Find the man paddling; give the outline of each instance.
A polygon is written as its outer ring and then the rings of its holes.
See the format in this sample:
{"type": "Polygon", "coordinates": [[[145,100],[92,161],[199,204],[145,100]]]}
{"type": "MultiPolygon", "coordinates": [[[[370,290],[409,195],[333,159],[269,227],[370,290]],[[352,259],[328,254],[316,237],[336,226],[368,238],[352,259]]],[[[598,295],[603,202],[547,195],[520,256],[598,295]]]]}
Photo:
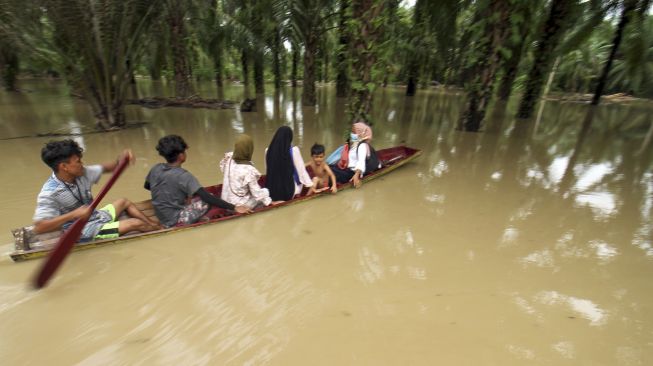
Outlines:
{"type": "MultiPolygon", "coordinates": [[[[88,221],[82,231],[80,242],[87,241],[114,238],[132,231],[145,232],[160,229],[159,225],[142,214],[131,201],[122,198],[97,210],[91,210],[89,204],[93,201],[91,186],[97,183],[103,173],[111,172],[118,166],[118,160],[101,164],[85,166],[82,161],[83,150],[74,140],[68,140],[48,142],[41,151],[41,157],[44,163],[52,169],[53,173],[43,186],[38,196],[36,209],[33,219],[35,233],[43,233],[61,229],[66,229],[77,219],[81,217],[89,217],[88,221]],[[117,218],[122,212],[126,212],[131,218],[118,221],[117,218]]],[[[122,156],[127,156],[132,163],[134,158],[130,150],[125,150],[122,156]]]]}

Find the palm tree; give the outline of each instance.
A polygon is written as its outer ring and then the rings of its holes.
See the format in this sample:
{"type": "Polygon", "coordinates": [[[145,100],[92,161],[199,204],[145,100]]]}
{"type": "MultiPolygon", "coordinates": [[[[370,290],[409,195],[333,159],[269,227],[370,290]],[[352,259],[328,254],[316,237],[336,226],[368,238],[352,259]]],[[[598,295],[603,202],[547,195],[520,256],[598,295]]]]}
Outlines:
{"type": "Polygon", "coordinates": [[[263,13],[269,14],[269,9],[271,5],[268,0],[253,0],[249,7],[249,20],[248,24],[253,36],[253,45],[251,54],[254,62],[254,76],[255,90],[256,94],[264,94],[264,38],[266,33],[267,19],[264,19],[263,13]]]}
{"type": "Polygon", "coordinates": [[[619,4],[617,0],[604,1],[598,0],[593,0],[580,5],[582,10],[575,28],[570,30],[559,46],[557,52],[561,61],[558,71],[558,85],[565,91],[586,92],[592,82],[596,80],[599,73],[597,60],[604,58],[604,51],[606,44],[607,32],[611,32],[610,24],[604,20],[607,14],[619,4]]]}
{"type": "Polygon", "coordinates": [[[170,44],[171,48],[175,83],[175,92],[177,97],[189,97],[193,92],[193,88],[191,82],[191,76],[192,74],[191,65],[188,58],[187,39],[188,34],[186,20],[191,4],[191,0],[166,0],[167,18],[170,33],[170,44]]]}
{"type": "Polygon", "coordinates": [[[533,15],[541,5],[541,1],[529,1],[527,2],[517,2],[514,10],[511,15],[512,30],[508,46],[509,57],[505,58],[502,66],[503,74],[498,91],[498,98],[503,101],[509,100],[513,85],[518,73],[519,65],[522,59],[523,52],[532,36],[533,26],[533,15]]]}
{"type": "Polygon", "coordinates": [[[201,22],[198,32],[201,44],[206,52],[211,58],[213,63],[215,83],[219,94],[221,94],[224,82],[224,51],[227,46],[228,33],[229,29],[227,25],[226,17],[224,13],[223,4],[222,0],[204,0],[200,5],[201,22]]]}
{"type": "Polygon", "coordinates": [[[17,53],[9,40],[0,36],[0,82],[6,91],[16,91],[16,78],[19,67],[19,62],[17,53]]]}
{"type": "Polygon", "coordinates": [[[467,86],[467,97],[466,106],[461,118],[461,125],[465,131],[479,131],[492,94],[494,80],[501,63],[501,56],[500,51],[510,31],[510,2],[503,0],[490,0],[476,10],[482,13],[479,18],[484,20],[483,34],[479,37],[475,44],[474,53],[476,57],[474,62],[475,66],[474,76],[467,86]]]}
{"type": "MultiPolygon", "coordinates": [[[[58,66],[74,90],[80,92],[92,108],[99,128],[108,129],[124,126],[126,122],[124,110],[127,89],[130,84],[130,75],[135,63],[127,60],[139,60],[143,37],[154,22],[160,9],[151,2],[144,0],[107,0],[101,3],[60,0],[43,0],[38,10],[41,15],[24,22],[20,17],[14,17],[11,24],[3,24],[3,30],[15,29],[13,35],[22,46],[31,50],[33,56],[59,62],[58,66]]],[[[3,11],[7,11],[8,7],[2,6],[3,11]]]]}
{"type": "MultiPolygon", "coordinates": [[[[618,49],[621,43],[624,31],[634,13],[638,6],[648,7],[649,2],[646,0],[643,1],[639,0],[623,0],[621,17],[616,29],[614,39],[612,43],[612,48],[598,82],[591,104],[594,105],[598,105],[607,81],[608,76],[615,58],[618,49]]],[[[645,13],[646,9],[642,12],[645,13]]]]}
{"type": "Polygon", "coordinates": [[[301,40],[304,45],[304,51],[303,64],[304,68],[303,81],[302,104],[306,106],[314,106],[316,103],[315,84],[316,76],[316,59],[321,36],[329,29],[331,17],[337,14],[333,9],[334,2],[331,0],[291,0],[290,13],[290,24],[297,39],[301,40]]]}
{"type": "Polygon", "coordinates": [[[376,64],[380,61],[378,56],[381,52],[378,42],[381,38],[386,19],[385,8],[387,4],[384,0],[352,0],[351,4],[352,10],[352,18],[350,22],[350,30],[351,40],[350,47],[352,67],[352,77],[351,92],[349,104],[349,113],[352,121],[360,120],[369,121],[372,104],[372,97],[378,81],[377,70],[385,70],[384,65],[376,64]]]}
{"type": "Polygon", "coordinates": [[[426,32],[425,29],[426,5],[426,1],[422,0],[417,0],[413,9],[413,22],[411,32],[411,47],[409,55],[409,59],[407,69],[407,83],[406,96],[415,96],[417,89],[420,66],[423,62],[425,58],[425,49],[423,45],[426,32]]]}
{"type": "Polygon", "coordinates": [[[632,24],[626,31],[621,57],[615,59],[614,66],[611,70],[609,88],[616,90],[622,90],[631,91],[637,94],[642,94],[648,97],[653,96],[653,17],[649,17],[639,25],[632,24]]]}
{"type": "MultiPolygon", "coordinates": [[[[17,91],[16,83],[17,75],[19,71],[19,53],[21,46],[19,29],[13,26],[23,22],[32,23],[37,22],[41,12],[35,4],[27,4],[14,0],[0,1],[0,83],[6,91],[17,91]]],[[[28,49],[23,50],[28,52],[28,49]]]]}
{"type": "Polygon", "coordinates": [[[292,51],[292,56],[291,54],[292,59],[291,64],[291,85],[293,88],[297,87],[298,67],[299,62],[300,54],[301,53],[299,43],[295,41],[291,43],[292,51]]]}
{"type": "Polygon", "coordinates": [[[545,77],[555,56],[554,52],[563,35],[573,9],[577,4],[577,0],[552,0],[548,17],[543,26],[539,40],[534,55],[534,59],[525,85],[525,89],[518,109],[517,118],[528,118],[532,115],[535,105],[540,97],[545,77]]]}
{"type": "Polygon", "coordinates": [[[271,2],[267,6],[273,10],[267,13],[266,29],[265,32],[268,36],[264,39],[272,53],[272,70],[274,77],[274,86],[277,91],[281,89],[282,83],[282,65],[285,58],[286,51],[283,43],[286,39],[290,39],[291,35],[288,25],[290,14],[290,3],[286,0],[267,0],[271,2]]]}
{"type": "Polygon", "coordinates": [[[348,19],[347,12],[350,0],[341,0],[340,2],[338,32],[338,47],[336,57],[336,67],[337,71],[336,82],[336,96],[339,98],[343,98],[347,96],[349,91],[349,68],[347,56],[347,49],[349,41],[349,36],[346,24],[348,19]]]}

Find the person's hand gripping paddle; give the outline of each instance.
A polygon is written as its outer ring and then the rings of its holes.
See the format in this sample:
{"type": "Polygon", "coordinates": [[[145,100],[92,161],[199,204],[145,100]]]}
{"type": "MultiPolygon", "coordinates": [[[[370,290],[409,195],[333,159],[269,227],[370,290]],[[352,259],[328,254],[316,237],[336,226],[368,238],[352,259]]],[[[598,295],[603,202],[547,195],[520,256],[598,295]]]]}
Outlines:
{"type": "MultiPolygon", "coordinates": [[[[47,258],[39,270],[37,276],[33,279],[33,284],[36,289],[44,287],[52,276],[56,271],[80,237],[82,230],[88,221],[90,216],[79,217],[59,239],[53,250],[49,254],[47,258]]],[[[92,202],[90,206],[91,211],[95,209],[103,198],[119,177],[130,161],[129,155],[124,155],[120,160],[113,172],[112,176],[92,202]]]]}

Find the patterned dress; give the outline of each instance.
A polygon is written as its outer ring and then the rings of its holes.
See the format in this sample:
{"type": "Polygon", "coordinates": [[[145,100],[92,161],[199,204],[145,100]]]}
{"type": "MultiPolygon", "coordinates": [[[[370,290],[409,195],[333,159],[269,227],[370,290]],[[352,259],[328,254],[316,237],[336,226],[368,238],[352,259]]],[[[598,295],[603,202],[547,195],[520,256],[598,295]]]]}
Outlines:
{"type": "Polygon", "coordinates": [[[220,168],[223,173],[223,183],[221,197],[224,200],[235,205],[241,205],[249,207],[251,209],[262,206],[268,206],[272,201],[270,197],[268,189],[260,187],[258,180],[262,174],[252,165],[248,164],[238,164],[232,158],[233,152],[228,152],[224,157],[220,163],[220,168]]]}

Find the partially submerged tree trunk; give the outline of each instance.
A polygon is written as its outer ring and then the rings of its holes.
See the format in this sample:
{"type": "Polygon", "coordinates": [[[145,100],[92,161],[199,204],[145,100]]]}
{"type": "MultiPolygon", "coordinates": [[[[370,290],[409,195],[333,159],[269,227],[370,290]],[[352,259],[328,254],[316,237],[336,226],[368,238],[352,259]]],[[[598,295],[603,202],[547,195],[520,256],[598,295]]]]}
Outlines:
{"type": "Polygon", "coordinates": [[[510,97],[515,79],[517,75],[524,50],[529,43],[532,36],[531,34],[533,27],[530,25],[533,19],[533,11],[534,13],[533,2],[537,5],[538,1],[530,2],[525,2],[519,1],[512,7],[511,16],[511,30],[508,36],[509,42],[507,48],[510,56],[504,59],[502,65],[503,74],[498,91],[498,98],[502,101],[507,101],[510,97]]]}
{"type": "Polygon", "coordinates": [[[249,85],[249,60],[248,53],[246,50],[242,50],[241,53],[241,58],[242,78],[243,78],[242,82],[246,89],[249,85]]]}
{"type": "Polygon", "coordinates": [[[261,50],[255,51],[254,64],[254,70],[255,88],[256,94],[263,94],[265,90],[264,89],[264,65],[263,54],[261,50]]]}
{"type": "Polygon", "coordinates": [[[349,85],[347,52],[349,40],[348,30],[346,26],[347,18],[347,8],[349,4],[349,0],[341,0],[341,6],[339,12],[340,17],[338,30],[339,34],[339,43],[336,61],[337,76],[336,77],[336,97],[340,98],[347,97],[349,90],[349,85]]]}
{"type": "Polygon", "coordinates": [[[555,60],[552,68],[549,74],[549,76],[542,95],[540,104],[536,118],[535,126],[533,131],[536,132],[541,120],[546,101],[546,98],[549,92],[555,76],[560,60],[560,55],[555,60]]]}
{"type": "Polygon", "coordinates": [[[315,78],[315,65],[318,41],[315,37],[315,35],[309,35],[305,45],[304,60],[303,86],[302,99],[302,104],[305,106],[314,106],[316,103],[315,78]]]}
{"type": "Polygon", "coordinates": [[[498,92],[498,98],[503,101],[507,101],[511,94],[515,78],[516,80],[519,65],[526,40],[526,37],[521,37],[519,42],[515,43],[513,47],[511,47],[511,56],[506,61],[504,65],[504,72],[498,92]]]}
{"type": "Polygon", "coordinates": [[[157,81],[161,79],[161,71],[164,67],[166,63],[166,51],[164,43],[160,41],[157,41],[155,46],[153,59],[152,59],[148,69],[149,69],[150,76],[152,80],[157,80],[157,81]]]}
{"type": "Polygon", "coordinates": [[[292,46],[292,56],[291,77],[291,85],[293,88],[297,87],[297,80],[298,66],[300,54],[299,50],[299,46],[297,43],[293,43],[292,46]]]}
{"type": "Polygon", "coordinates": [[[217,51],[215,52],[219,54],[214,55],[213,59],[214,63],[214,74],[216,86],[218,89],[222,89],[224,85],[224,81],[222,59],[221,51],[217,51]]]}
{"type": "Polygon", "coordinates": [[[78,83],[74,81],[70,82],[81,91],[84,98],[90,105],[95,118],[97,128],[103,130],[109,130],[124,127],[126,122],[124,105],[125,101],[124,97],[117,97],[119,93],[115,86],[110,86],[111,94],[115,97],[110,99],[106,99],[105,91],[92,84],[85,82],[78,83]]]}
{"type": "Polygon", "coordinates": [[[542,30],[542,35],[538,43],[534,56],[533,64],[529,73],[525,88],[519,107],[517,114],[517,118],[530,118],[534,110],[535,105],[539,99],[542,90],[544,78],[548,71],[555,56],[554,51],[560,40],[564,32],[564,25],[573,6],[577,3],[571,0],[553,0],[551,6],[550,12],[542,30]]]}
{"type": "Polygon", "coordinates": [[[131,93],[131,96],[134,98],[138,98],[138,90],[134,72],[132,67],[132,69],[130,69],[129,76],[130,81],[129,81],[131,93]]]}
{"type": "Polygon", "coordinates": [[[624,30],[629,22],[631,17],[637,6],[638,0],[624,0],[622,12],[614,37],[611,50],[598,82],[591,104],[596,105],[600,104],[600,99],[605,87],[611,67],[622,39],[624,30]]]}
{"type": "Polygon", "coordinates": [[[173,60],[173,65],[175,84],[175,93],[177,97],[189,97],[193,92],[191,81],[191,67],[188,58],[186,46],[186,33],[184,21],[184,17],[186,9],[183,8],[183,2],[175,1],[169,1],[168,20],[170,28],[170,38],[173,60]]]}
{"type": "Polygon", "coordinates": [[[328,50],[325,49],[323,52],[322,69],[322,79],[325,83],[329,81],[329,55],[328,50]]]}
{"type": "Polygon", "coordinates": [[[473,73],[474,65],[468,61],[471,51],[469,45],[475,33],[475,27],[472,26],[481,22],[481,12],[476,11],[472,19],[471,25],[465,28],[460,40],[458,49],[453,66],[455,70],[458,70],[454,83],[459,86],[464,86],[468,81],[473,73]]]}
{"type": "Polygon", "coordinates": [[[273,44],[273,62],[274,84],[275,90],[280,90],[282,85],[281,66],[281,58],[282,50],[280,28],[281,27],[277,26],[275,28],[273,44]]]}
{"type": "Polygon", "coordinates": [[[413,16],[413,23],[411,31],[412,45],[412,50],[410,54],[407,69],[407,81],[406,96],[414,96],[416,93],[419,81],[420,64],[423,61],[421,56],[422,52],[420,48],[423,28],[422,25],[424,11],[423,6],[425,4],[424,0],[417,0],[415,4],[413,16]]]}
{"type": "Polygon", "coordinates": [[[351,33],[352,71],[353,82],[349,106],[349,113],[352,122],[359,120],[370,121],[370,115],[372,104],[372,94],[376,87],[376,81],[373,77],[373,69],[378,60],[377,54],[378,50],[375,46],[381,36],[384,24],[377,19],[383,13],[385,4],[384,0],[352,0],[353,17],[351,24],[352,29],[351,33]]]}
{"type": "Polygon", "coordinates": [[[0,42],[0,70],[1,84],[6,91],[16,91],[16,79],[19,68],[19,59],[15,52],[13,52],[12,47],[8,43],[0,42]]]}
{"type": "Polygon", "coordinates": [[[461,121],[463,129],[467,131],[479,131],[492,95],[494,79],[501,63],[500,49],[505,41],[510,29],[510,23],[509,19],[510,11],[509,2],[502,0],[491,0],[484,12],[484,17],[486,24],[484,33],[477,42],[476,73],[467,87],[468,91],[465,110],[462,115],[461,121]]]}

